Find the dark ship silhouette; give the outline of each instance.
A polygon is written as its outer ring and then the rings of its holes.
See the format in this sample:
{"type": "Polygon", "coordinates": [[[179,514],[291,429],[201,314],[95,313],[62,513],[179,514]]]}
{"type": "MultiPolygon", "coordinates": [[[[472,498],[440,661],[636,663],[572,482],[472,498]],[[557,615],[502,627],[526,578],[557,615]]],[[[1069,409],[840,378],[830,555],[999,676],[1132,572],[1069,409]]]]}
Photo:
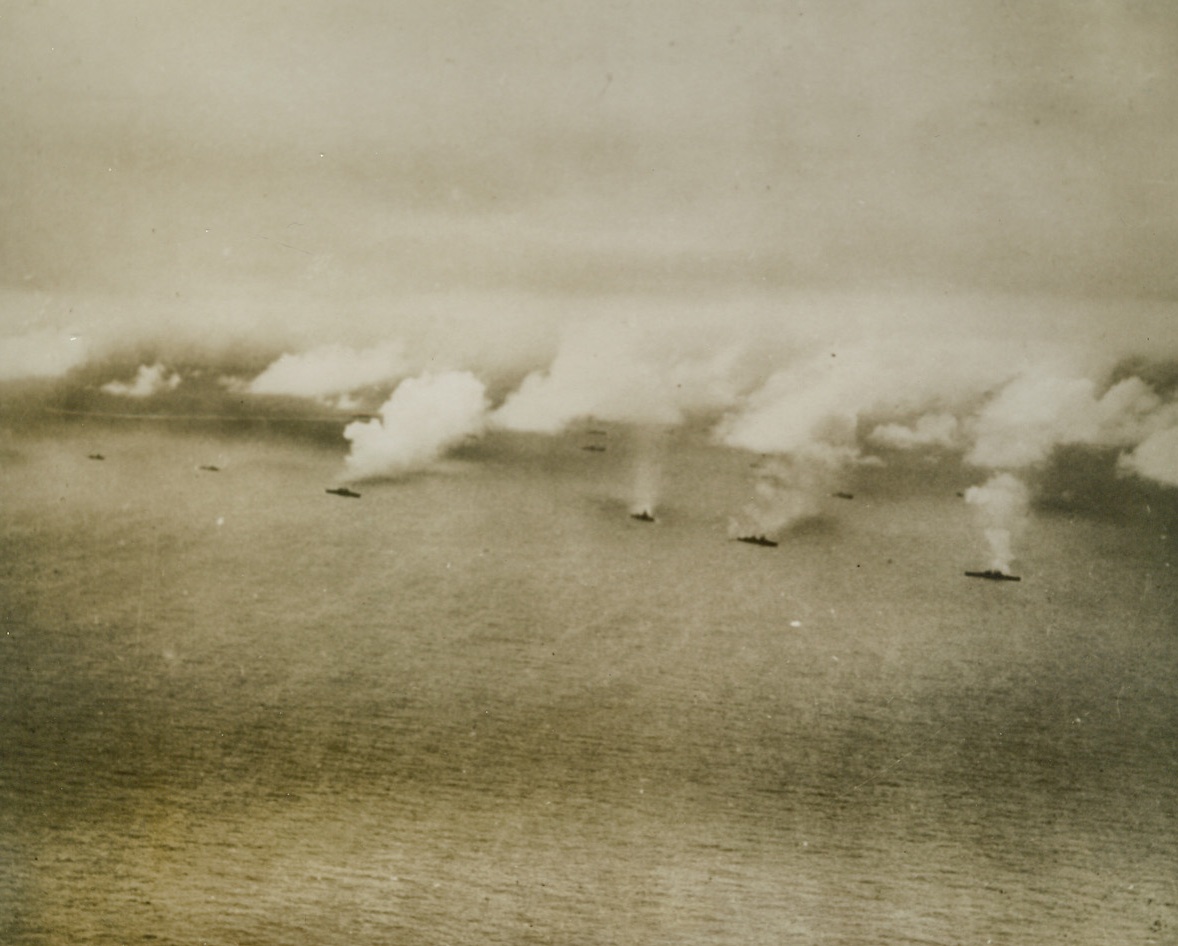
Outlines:
{"type": "Polygon", "coordinates": [[[105,459],[104,455],[97,453],[88,455],[88,459],[94,460],[98,460],[100,461],[105,459]]]}
{"type": "Polygon", "coordinates": [[[217,472],[221,471],[219,467],[215,465],[202,465],[198,468],[203,471],[217,472]]]}
{"type": "Polygon", "coordinates": [[[360,498],[360,494],[345,487],[338,488],[332,488],[326,489],[326,493],[351,498],[360,498]]]}
{"type": "Polygon", "coordinates": [[[655,522],[655,517],[647,510],[642,510],[641,512],[635,513],[631,513],[630,516],[633,519],[645,522],[655,522]]]}
{"type": "Polygon", "coordinates": [[[981,571],[965,571],[965,576],[985,579],[997,581],[1021,581],[1021,577],[1007,574],[997,569],[989,569],[981,571]]]}
{"type": "Polygon", "coordinates": [[[841,491],[839,491],[832,494],[833,497],[842,499],[847,500],[853,500],[854,497],[852,493],[841,491]]]}
{"type": "Polygon", "coordinates": [[[606,446],[595,444],[589,444],[581,446],[581,450],[593,452],[606,452],[606,446]]]}
{"type": "Polygon", "coordinates": [[[779,543],[763,535],[754,535],[738,536],[737,541],[765,547],[777,547],[779,543]]]}

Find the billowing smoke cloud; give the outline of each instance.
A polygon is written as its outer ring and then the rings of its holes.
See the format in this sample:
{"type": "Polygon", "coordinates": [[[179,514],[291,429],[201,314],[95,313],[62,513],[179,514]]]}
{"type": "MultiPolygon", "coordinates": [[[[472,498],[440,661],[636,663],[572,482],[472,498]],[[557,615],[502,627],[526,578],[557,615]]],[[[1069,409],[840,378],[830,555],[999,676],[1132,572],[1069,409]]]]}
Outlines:
{"type": "Polygon", "coordinates": [[[168,374],[167,369],[161,364],[157,363],[150,366],[144,365],[140,366],[134,379],[131,383],[112,381],[101,386],[101,391],[108,394],[136,398],[145,398],[175,390],[181,382],[181,376],[175,372],[168,374]]]}
{"type": "Polygon", "coordinates": [[[733,406],[716,431],[724,444],[760,452],[787,453],[818,443],[857,448],[857,431],[864,417],[873,417],[880,428],[894,420],[922,418],[908,430],[887,427],[879,433],[888,446],[938,445],[954,438],[952,417],[968,414],[989,389],[1009,378],[1009,345],[982,312],[943,311],[938,302],[917,297],[890,303],[846,297],[815,297],[782,312],[782,334],[757,341],[770,369],[765,378],[733,406]],[[957,327],[975,322],[984,329],[965,338],[957,327]]]}
{"type": "Polygon", "coordinates": [[[1119,465],[1122,470],[1134,473],[1167,485],[1178,486],[1178,426],[1172,426],[1152,433],[1131,451],[1121,456],[1119,465]]]}
{"type": "Polygon", "coordinates": [[[403,381],[379,410],[380,420],[355,421],[345,428],[344,435],[352,444],[346,463],[351,476],[356,479],[384,476],[395,476],[423,468],[441,456],[446,450],[483,431],[489,406],[483,383],[467,371],[427,374],[403,381]]]}
{"type": "Polygon", "coordinates": [[[84,362],[90,354],[87,345],[79,338],[71,333],[45,329],[12,336],[0,337],[0,381],[58,377],[84,362]]]}
{"type": "Polygon", "coordinates": [[[822,501],[841,469],[854,460],[853,454],[846,449],[813,447],[784,456],[770,457],[758,463],[754,474],[752,498],[739,515],[729,520],[729,536],[777,534],[793,526],[821,515],[822,501]]]}
{"type": "Polygon", "coordinates": [[[408,369],[402,345],[394,340],[364,350],[337,344],[324,345],[299,354],[283,354],[249,384],[248,389],[251,393],[321,398],[349,394],[367,386],[395,381],[404,376],[408,369]]]}
{"type": "Polygon", "coordinates": [[[1098,385],[1092,378],[1039,373],[1026,375],[1009,383],[981,409],[973,423],[975,441],[965,460],[971,464],[1002,470],[983,486],[970,488],[965,497],[982,511],[983,526],[995,567],[1005,571],[1014,555],[1014,544],[1027,518],[1028,488],[1013,472],[1043,464],[1057,447],[1079,445],[1101,448],[1127,448],[1141,445],[1121,459],[1121,468],[1165,482],[1166,452],[1163,432],[1178,422],[1175,404],[1166,404],[1140,377],[1125,378],[1100,394],[1098,385]]]}
{"type": "Polygon", "coordinates": [[[859,413],[871,407],[887,388],[889,372],[882,363],[866,360],[866,352],[838,354],[826,352],[804,358],[775,373],[738,408],[725,417],[716,428],[717,439],[723,444],[774,456],[757,468],[753,486],[754,498],[730,524],[731,534],[778,532],[819,514],[827,496],[849,466],[864,461],[856,436],[859,413]]]}
{"type": "Polygon", "coordinates": [[[855,369],[845,369],[829,355],[800,362],[773,374],[764,385],[747,399],[740,409],[727,416],[717,428],[718,439],[727,445],[763,453],[791,453],[809,448],[817,442],[853,449],[856,418],[860,406],[856,382],[847,383],[849,370],[853,378],[855,369]]]}
{"type": "Polygon", "coordinates": [[[976,420],[974,445],[967,458],[972,464],[994,468],[1020,468],[1043,462],[1055,446],[1077,444],[1111,447],[1133,445],[1157,429],[1177,421],[1174,405],[1166,406],[1148,385],[1135,376],[1121,381],[1099,396],[1096,382],[1086,377],[1028,376],[1014,380],[983,408],[976,420]]]}
{"type": "Polygon", "coordinates": [[[494,423],[507,429],[555,434],[576,419],[590,417],[604,420],[651,425],[678,425],[691,413],[713,411],[733,403],[736,397],[734,374],[740,351],[734,344],[711,349],[701,346],[700,339],[685,333],[661,333],[658,326],[645,325],[642,329],[624,322],[605,320],[574,326],[565,336],[555,359],[547,371],[532,372],[494,414],[494,423]]]}
{"type": "Polygon", "coordinates": [[[870,442],[882,447],[905,450],[926,447],[936,447],[951,448],[958,444],[960,429],[960,425],[956,415],[939,412],[922,415],[912,426],[896,423],[879,424],[873,429],[868,438],[870,442]]]}
{"type": "Polygon", "coordinates": [[[1178,486],[1178,401],[1164,399],[1137,375],[1120,380],[1103,392],[1092,378],[1039,374],[1025,376],[1012,381],[984,406],[972,424],[976,439],[965,459],[971,464],[1005,471],[1012,479],[1014,472],[1042,465],[1057,447],[1077,446],[1122,450],[1116,469],[1170,486],[1178,486]]]}
{"type": "Polygon", "coordinates": [[[1026,485],[1011,473],[998,473],[990,478],[984,485],[971,487],[965,492],[965,500],[978,508],[984,534],[988,544],[991,557],[990,567],[1008,573],[1014,558],[1014,542],[1027,524],[1029,496],[1026,485]]]}

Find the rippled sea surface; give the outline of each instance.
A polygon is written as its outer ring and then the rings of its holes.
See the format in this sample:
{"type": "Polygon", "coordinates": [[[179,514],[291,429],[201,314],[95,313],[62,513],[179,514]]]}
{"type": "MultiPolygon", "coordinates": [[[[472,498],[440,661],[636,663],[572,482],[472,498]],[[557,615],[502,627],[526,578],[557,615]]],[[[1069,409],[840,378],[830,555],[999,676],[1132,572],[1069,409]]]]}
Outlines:
{"type": "Polygon", "coordinates": [[[658,522],[630,520],[627,449],[584,453],[573,438],[482,446],[433,474],[358,486],[359,501],[325,494],[342,473],[342,451],[292,442],[71,427],[50,438],[10,438],[0,458],[4,480],[0,566],[0,942],[18,944],[151,943],[264,944],[1094,944],[1178,942],[1178,568],[1167,522],[1037,515],[1021,540],[1020,584],[965,580],[962,568],[984,566],[969,509],[951,490],[831,501],[827,516],[767,550],[728,541],[726,517],[748,499],[748,459],[695,446],[664,455],[658,522]]]}

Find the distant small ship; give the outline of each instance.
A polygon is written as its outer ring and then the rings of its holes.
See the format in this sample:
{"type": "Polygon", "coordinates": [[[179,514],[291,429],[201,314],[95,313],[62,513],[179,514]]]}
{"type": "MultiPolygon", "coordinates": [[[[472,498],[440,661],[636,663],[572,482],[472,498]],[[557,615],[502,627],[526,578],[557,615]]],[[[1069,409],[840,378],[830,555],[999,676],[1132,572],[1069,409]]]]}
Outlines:
{"type": "Polygon", "coordinates": [[[595,444],[590,444],[582,446],[582,450],[594,452],[605,452],[606,447],[601,445],[595,444]]]}
{"type": "Polygon", "coordinates": [[[104,455],[97,453],[88,455],[88,458],[92,460],[98,460],[100,461],[105,459],[104,455]]]}
{"type": "Polygon", "coordinates": [[[645,522],[654,522],[655,518],[648,510],[644,510],[637,513],[631,513],[630,516],[633,519],[645,522]]]}
{"type": "Polygon", "coordinates": [[[770,539],[764,535],[748,535],[737,537],[737,541],[743,542],[760,546],[769,547],[777,547],[779,543],[770,539]]]}
{"type": "Polygon", "coordinates": [[[215,465],[202,465],[198,468],[203,471],[217,472],[221,471],[219,467],[215,465]]]}
{"type": "Polygon", "coordinates": [[[979,571],[965,571],[965,576],[985,579],[997,581],[1021,581],[1021,577],[1007,574],[999,570],[993,569],[979,571]]]}
{"type": "Polygon", "coordinates": [[[350,498],[360,498],[361,494],[344,487],[339,488],[330,488],[325,490],[326,493],[350,498]]]}
{"type": "Polygon", "coordinates": [[[836,498],[847,500],[853,500],[854,497],[852,493],[841,491],[831,494],[836,498]]]}

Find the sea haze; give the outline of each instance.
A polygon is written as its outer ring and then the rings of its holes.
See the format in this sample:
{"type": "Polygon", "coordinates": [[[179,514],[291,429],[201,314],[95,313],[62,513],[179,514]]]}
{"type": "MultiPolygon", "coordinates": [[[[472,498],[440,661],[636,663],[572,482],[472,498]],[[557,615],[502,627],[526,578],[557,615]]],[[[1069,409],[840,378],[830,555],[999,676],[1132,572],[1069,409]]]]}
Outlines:
{"type": "Polygon", "coordinates": [[[683,429],[653,450],[620,425],[552,437],[494,434],[425,473],[352,484],[359,499],[325,493],[344,480],[343,440],[233,437],[154,424],[64,422],[52,435],[10,436],[3,454],[0,675],[0,939],[7,943],[414,944],[621,944],[1164,943],[1178,936],[1178,645],[1173,523],[1142,499],[1100,518],[1063,506],[1034,510],[1014,552],[1021,583],[968,580],[962,571],[987,565],[976,517],[952,476],[867,468],[769,549],[732,541],[729,522],[749,500],[753,454],[715,447],[683,429]],[[652,524],[630,518],[637,504],[655,512],[652,524]]]}

